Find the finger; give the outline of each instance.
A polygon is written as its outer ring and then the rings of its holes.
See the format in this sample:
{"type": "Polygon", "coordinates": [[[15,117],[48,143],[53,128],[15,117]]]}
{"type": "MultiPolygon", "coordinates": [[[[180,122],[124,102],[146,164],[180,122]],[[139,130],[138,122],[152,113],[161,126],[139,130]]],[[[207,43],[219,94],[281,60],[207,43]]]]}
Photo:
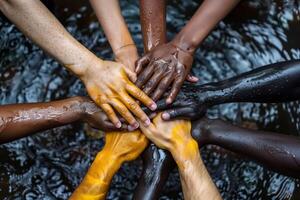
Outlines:
{"type": "Polygon", "coordinates": [[[154,112],[150,114],[149,117],[151,119],[155,118],[158,114],[159,113],[154,112]]]}
{"type": "Polygon", "coordinates": [[[127,131],[128,129],[127,125],[125,124],[121,124],[123,125],[119,128],[116,128],[113,123],[107,121],[105,122],[104,123],[104,131],[127,131]]]}
{"type": "Polygon", "coordinates": [[[195,83],[199,80],[197,77],[190,74],[188,74],[186,78],[186,80],[190,82],[195,83]]]}
{"type": "Polygon", "coordinates": [[[154,74],[150,79],[151,80],[148,80],[144,87],[143,91],[148,95],[153,91],[158,84],[159,82],[163,77],[163,73],[164,73],[163,71],[160,71],[156,73],[155,71],[154,74]]]}
{"type": "Polygon", "coordinates": [[[114,125],[118,128],[122,127],[121,126],[121,123],[118,118],[111,106],[109,104],[105,103],[106,104],[100,104],[100,106],[107,115],[107,116],[114,125]]]}
{"type": "Polygon", "coordinates": [[[167,109],[171,107],[173,107],[173,105],[167,104],[165,100],[161,100],[157,102],[156,101],[157,107],[156,111],[166,110],[167,109]]]}
{"type": "Polygon", "coordinates": [[[135,72],[138,74],[141,72],[142,68],[150,62],[149,56],[147,54],[145,55],[136,62],[136,67],[135,72]]]}
{"type": "Polygon", "coordinates": [[[173,73],[171,73],[162,79],[154,92],[151,97],[154,100],[152,101],[156,101],[159,100],[168,88],[171,83],[173,79],[173,73]]]}
{"type": "Polygon", "coordinates": [[[141,88],[149,79],[153,74],[154,72],[154,65],[152,61],[142,72],[138,75],[137,80],[135,83],[137,86],[137,87],[141,88]]]}
{"type": "Polygon", "coordinates": [[[136,73],[127,68],[125,68],[125,71],[131,82],[132,80],[133,84],[137,79],[137,77],[136,73]]]}
{"type": "MultiPolygon", "coordinates": [[[[136,98],[136,99],[140,101],[151,110],[154,111],[157,107],[156,103],[150,98],[141,90],[133,84],[132,83],[128,83],[130,84],[127,84],[126,88],[130,95],[131,95],[136,98]]],[[[138,108],[140,108],[139,105],[138,108]]]]}
{"type": "Polygon", "coordinates": [[[132,111],[131,112],[141,120],[142,120],[145,125],[148,126],[150,124],[150,120],[143,110],[140,107],[137,102],[132,99],[128,94],[124,93],[120,95],[122,100],[128,109],[132,111]]]}
{"type": "Polygon", "coordinates": [[[189,114],[193,112],[193,109],[190,107],[185,107],[183,108],[175,108],[167,110],[162,113],[162,119],[166,121],[168,121],[176,118],[177,119],[191,119],[190,115],[189,114]]]}
{"type": "Polygon", "coordinates": [[[123,103],[116,99],[111,99],[109,102],[118,112],[132,127],[132,128],[137,129],[139,126],[138,122],[135,119],[128,109],[123,105],[123,103]]]}
{"type": "Polygon", "coordinates": [[[176,79],[175,80],[173,83],[171,91],[166,101],[167,104],[171,104],[175,99],[178,94],[181,87],[185,79],[185,78],[184,74],[181,74],[180,77],[179,77],[176,79]]]}
{"type": "Polygon", "coordinates": [[[154,124],[151,123],[148,127],[145,127],[142,123],[140,127],[140,128],[142,132],[146,135],[147,138],[151,140],[153,138],[153,134],[151,134],[155,131],[155,127],[154,124]]]}

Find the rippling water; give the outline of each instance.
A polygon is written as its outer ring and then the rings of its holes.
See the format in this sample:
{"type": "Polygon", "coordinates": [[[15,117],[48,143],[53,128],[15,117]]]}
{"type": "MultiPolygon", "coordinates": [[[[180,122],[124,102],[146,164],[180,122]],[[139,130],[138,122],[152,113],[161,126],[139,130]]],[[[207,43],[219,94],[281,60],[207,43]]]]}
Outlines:
{"type": "MultiPolygon", "coordinates": [[[[230,77],[263,65],[285,60],[300,59],[300,2],[291,0],[264,0],[262,1],[243,1],[212,33],[201,46],[196,55],[193,71],[200,78],[203,83],[220,80],[230,77]]],[[[74,124],[44,132],[0,146],[0,199],[66,199],[80,182],[93,158],[103,145],[103,141],[86,137],[82,124],[74,124]]],[[[78,80],[24,37],[14,26],[1,15],[0,24],[0,104],[48,101],[78,95],[85,95],[84,87],[78,80]]],[[[299,181],[273,172],[255,163],[217,149],[213,147],[207,147],[202,154],[212,176],[225,199],[300,199],[300,188],[299,181]]],[[[223,119],[247,126],[289,134],[300,135],[299,102],[278,104],[253,104],[245,103],[216,106],[209,110],[210,117],[223,119]]],[[[46,2],[48,6],[74,36],[99,56],[106,59],[112,59],[112,52],[106,39],[87,1],[54,0],[46,2]]],[[[130,199],[137,183],[138,175],[136,171],[140,171],[140,160],[124,165],[115,177],[107,199],[130,199]]],[[[199,2],[195,0],[177,0],[169,2],[167,19],[168,23],[168,35],[171,39],[192,15],[197,8],[199,2]]],[[[125,17],[135,41],[142,53],[142,40],[139,22],[139,10],[137,1],[123,1],[121,3],[125,17]]],[[[170,177],[161,199],[181,199],[180,185],[178,181],[178,175],[175,171],[170,177]]]]}

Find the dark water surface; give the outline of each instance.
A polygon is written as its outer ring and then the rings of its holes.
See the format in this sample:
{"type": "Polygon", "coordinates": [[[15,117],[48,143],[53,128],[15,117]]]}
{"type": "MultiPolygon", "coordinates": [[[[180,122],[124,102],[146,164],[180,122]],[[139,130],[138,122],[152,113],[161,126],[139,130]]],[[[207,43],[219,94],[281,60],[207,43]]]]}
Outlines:
{"type": "MultiPolygon", "coordinates": [[[[205,41],[197,52],[193,70],[203,83],[220,80],[233,76],[260,66],[285,60],[300,59],[300,1],[288,0],[244,1],[219,25],[205,41]]],[[[103,141],[90,138],[85,135],[83,127],[80,123],[51,130],[4,145],[0,145],[0,199],[67,199],[84,175],[95,154],[103,147],[103,141]]],[[[0,22],[0,104],[48,101],[78,95],[85,95],[84,87],[78,80],[24,37],[17,29],[2,16],[0,22]]],[[[203,153],[206,164],[224,199],[232,200],[257,199],[300,199],[300,188],[299,181],[273,172],[257,164],[213,147],[207,147],[203,153]]],[[[278,104],[228,104],[212,108],[209,112],[210,117],[223,119],[250,127],[296,135],[300,134],[299,102],[278,104]]],[[[48,6],[75,37],[102,58],[112,59],[112,52],[106,39],[87,1],[55,0],[47,2],[48,6]]],[[[114,179],[107,199],[131,199],[140,171],[140,160],[124,165],[114,179]]],[[[169,3],[168,10],[168,37],[173,37],[193,14],[200,2],[195,0],[177,0],[169,3]]],[[[139,22],[139,10],[137,1],[122,1],[123,14],[128,24],[135,41],[142,53],[142,43],[141,30],[139,22]]],[[[161,199],[182,199],[178,175],[174,172],[170,178],[161,199]]]]}

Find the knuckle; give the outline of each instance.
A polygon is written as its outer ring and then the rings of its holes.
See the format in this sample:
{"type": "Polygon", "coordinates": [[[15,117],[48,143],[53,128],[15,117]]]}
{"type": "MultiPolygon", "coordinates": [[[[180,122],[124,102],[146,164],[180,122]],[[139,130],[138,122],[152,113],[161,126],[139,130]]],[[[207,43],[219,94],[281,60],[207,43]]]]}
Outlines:
{"type": "Polygon", "coordinates": [[[122,107],[119,108],[119,113],[122,115],[126,115],[127,113],[127,109],[122,107]]]}
{"type": "Polygon", "coordinates": [[[143,96],[143,92],[138,90],[137,92],[136,90],[136,97],[138,98],[142,98],[143,96]]]}
{"type": "Polygon", "coordinates": [[[135,102],[130,101],[128,104],[130,109],[132,110],[136,110],[138,106],[135,102]]]}
{"type": "Polygon", "coordinates": [[[114,111],[110,109],[107,109],[104,111],[108,114],[106,115],[113,116],[114,115],[114,111]]]}
{"type": "Polygon", "coordinates": [[[152,88],[155,83],[155,80],[151,79],[151,81],[150,79],[145,87],[146,88],[150,89],[151,88],[152,88]]]}

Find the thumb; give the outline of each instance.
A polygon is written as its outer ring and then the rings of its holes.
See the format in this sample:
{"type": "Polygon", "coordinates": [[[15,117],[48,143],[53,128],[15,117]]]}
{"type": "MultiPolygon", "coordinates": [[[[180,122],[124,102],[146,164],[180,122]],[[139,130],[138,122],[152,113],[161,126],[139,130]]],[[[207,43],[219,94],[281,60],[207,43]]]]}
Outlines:
{"type": "Polygon", "coordinates": [[[186,78],[186,80],[190,82],[195,83],[199,80],[197,77],[190,74],[188,74],[186,78]]]}

